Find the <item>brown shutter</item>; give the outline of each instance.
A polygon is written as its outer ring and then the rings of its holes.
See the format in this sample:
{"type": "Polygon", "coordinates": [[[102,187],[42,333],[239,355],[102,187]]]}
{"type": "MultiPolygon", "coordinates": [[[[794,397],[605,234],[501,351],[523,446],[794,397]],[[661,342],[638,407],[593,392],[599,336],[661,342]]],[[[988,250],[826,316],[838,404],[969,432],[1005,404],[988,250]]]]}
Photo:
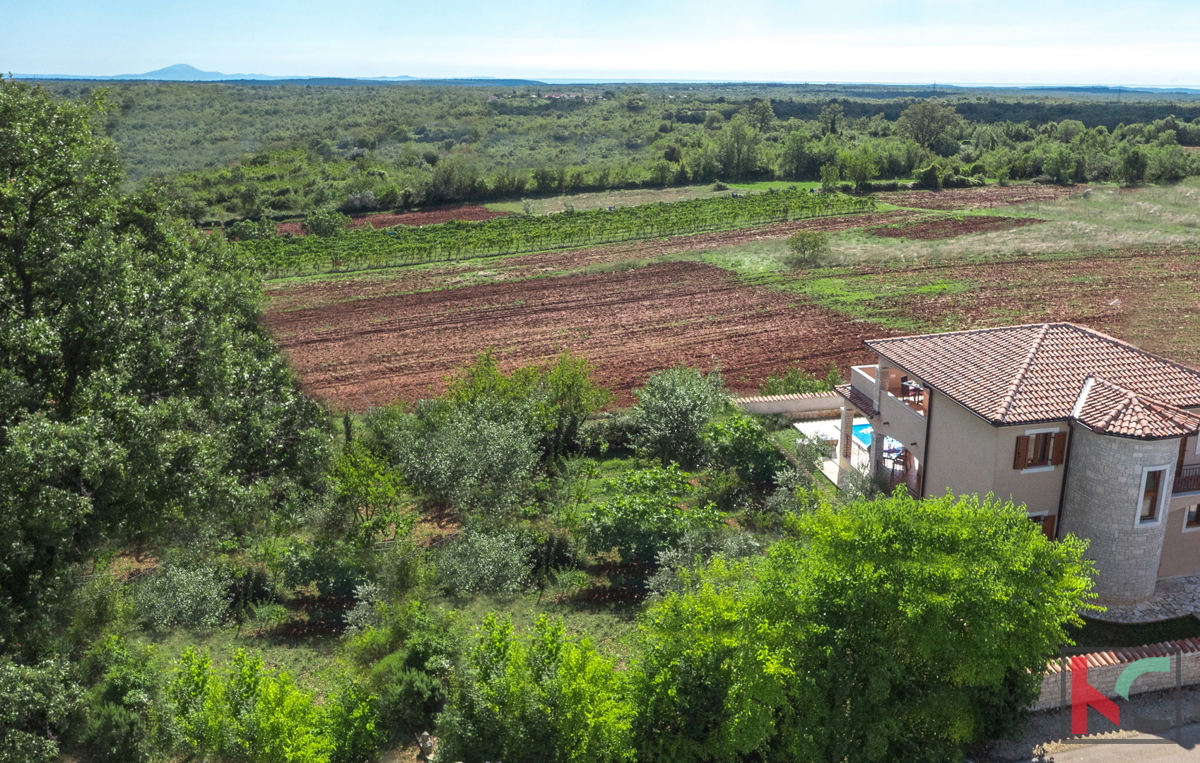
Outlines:
{"type": "Polygon", "coordinates": [[[1026,468],[1028,464],[1029,456],[1030,436],[1019,436],[1016,440],[1016,445],[1013,468],[1019,470],[1026,468]]]}
{"type": "Polygon", "coordinates": [[[1064,461],[1066,441],[1068,436],[1067,432],[1060,432],[1052,434],[1052,446],[1051,465],[1061,465],[1064,461]]]}
{"type": "Polygon", "coordinates": [[[1049,539],[1054,540],[1055,538],[1056,522],[1056,516],[1047,516],[1042,519],[1041,526],[1042,530],[1049,539]]]}

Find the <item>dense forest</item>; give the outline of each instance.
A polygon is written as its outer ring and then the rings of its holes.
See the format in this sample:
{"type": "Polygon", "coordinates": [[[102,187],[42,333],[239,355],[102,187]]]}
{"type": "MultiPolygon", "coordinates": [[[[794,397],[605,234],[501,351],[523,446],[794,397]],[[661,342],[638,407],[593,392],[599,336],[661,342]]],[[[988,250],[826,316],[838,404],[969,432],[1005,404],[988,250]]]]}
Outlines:
{"type": "MultiPolygon", "coordinates": [[[[107,132],[114,140],[133,181],[169,178],[169,188],[197,221],[296,216],[317,209],[336,208],[348,212],[622,188],[763,180],[847,182],[856,190],[871,190],[870,181],[914,181],[928,188],[963,182],[961,178],[1058,182],[1169,182],[1198,172],[1196,155],[1186,149],[1200,145],[1200,103],[1138,93],[1051,92],[838,88],[748,85],[665,86],[425,87],[414,85],[338,87],[226,84],[107,83],[107,132]]],[[[53,92],[70,97],[90,96],[96,84],[50,83],[53,92]]]]}

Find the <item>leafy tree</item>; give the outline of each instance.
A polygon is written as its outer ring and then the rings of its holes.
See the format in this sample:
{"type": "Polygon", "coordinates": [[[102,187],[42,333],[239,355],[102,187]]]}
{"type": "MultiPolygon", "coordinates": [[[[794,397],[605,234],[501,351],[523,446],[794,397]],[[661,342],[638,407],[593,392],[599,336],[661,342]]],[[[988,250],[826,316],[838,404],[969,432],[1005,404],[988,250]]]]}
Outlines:
{"type": "Polygon", "coordinates": [[[962,118],[952,105],[943,105],[935,99],[929,99],[909,106],[901,114],[897,123],[897,128],[900,134],[915,141],[923,148],[934,150],[945,149],[954,138],[962,123],[962,118]]]}
{"type": "Polygon", "coordinates": [[[635,431],[634,444],[641,451],[666,463],[677,462],[685,468],[693,468],[705,459],[704,430],[715,415],[728,406],[729,397],[723,387],[723,379],[717,370],[706,376],[696,369],[677,367],[655,373],[649,377],[645,386],[633,392],[638,401],[630,416],[635,431]]]}
{"type": "Polygon", "coordinates": [[[230,239],[242,241],[272,238],[277,235],[276,223],[268,219],[257,221],[246,219],[235,222],[228,227],[227,234],[230,239]]]}
{"type": "Polygon", "coordinates": [[[882,167],[882,163],[872,147],[864,144],[850,150],[840,152],[838,159],[839,168],[842,176],[855,185],[856,190],[860,190],[865,183],[877,177],[882,167]]]}
{"type": "Polygon", "coordinates": [[[69,666],[61,661],[47,661],[35,666],[19,665],[6,660],[0,662],[0,760],[15,763],[50,763],[60,758],[58,740],[65,730],[69,716],[81,699],[81,689],[72,679],[69,666]]]}
{"type": "Polygon", "coordinates": [[[0,563],[0,650],[47,648],[62,604],[72,588],[70,567],[103,544],[113,542],[149,547],[175,539],[204,540],[219,532],[240,532],[302,494],[308,479],[322,472],[326,438],[319,409],[298,391],[291,373],[258,321],[261,292],[252,275],[239,269],[226,244],[179,222],[151,196],[119,197],[121,180],[108,143],[93,133],[100,105],[56,100],[38,86],[0,81],[0,245],[0,485],[0,537],[6,550],[0,563]]]}
{"type": "Polygon", "coordinates": [[[821,166],[819,174],[823,192],[827,193],[834,192],[841,179],[840,171],[837,165],[833,163],[829,163],[821,166]]]}
{"type": "Polygon", "coordinates": [[[717,137],[718,154],[724,178],[735,181],[747,179],[758,170],[760,155],[761,135],[744,116],[738,115],[733,118],[717,137]]]}
{"type": "Polygon", "coordinates": [[[535,624],[531,641],[517,640],[511,623],[491,616],[481,626],[478,640],[453,675],[448,706],[438,719],[439,757],[448,760],[502,760],[517,763],[611,763],[634,760],[630,731],[635,711],[621,673],[587,641],[568,639],[563,625],[542,615],[535,624]]]}
{"type": "Polygon", "coordinates": [[[819,231],[801,230],[789,237],[786,241],[788,252],[783,261],[790,267],[808,267],[819,266],[823,258],[830,250],[830,243],[829,234],[819,231]]]}
{"type": "Polygon", "coordinates": [[[761,99],[754,102],[749,111],[749,121],[754,128],[761,132],[767,132],[773,128],[776,116],[769,99],[761,99]]]}
{"type": "Polygon", "coordinates": [[[744,414],[738,414],[711,424],[706,434],[714,466],[734,469],[741,481],[762,490],[773,482],[776,471],[784,465],[779,453],[769,440],[766,432],[757,420],[744,414]]]}
{"type": "Polygon", "coordinates": [[[841,104],[831,103],[822,108],[818,118],[821,129],[823,135],[836,135],[840,134],[845,124],[844,109],[841,104]]]}
{"type": "Polygon", "coordinates": [[[1083,559],[1084,543],[1072,537],[1052,543],[1030,523],[1022,507],[974,497],[919,500],[901,495],[834,508],[826,506],[791,521],[794,537],[774,545],[766,559],[735,566],[717,562],[683,593],[665,596],[653,606],[643,625],[644,656],[637,670],[640,742],[646,760],[812,760],[833,761],[956,760],[969,742],[1012,732],[1037,694],[1046,660],[1068,638],[1063,626],[1079,623],[1078,612],[1089,608],[1092,563],[1083,559]]]}
{"type": "Polygon", "coordinates": [[[797,365],[789,368],[781,374],[771,374],[763,382],[759,390],[759,395],[779,395],[831,391],[833,387],[842,383],[841,375],[836,366],[831,364],[825,378],[819,378],[801,368],[797,365]]]}
{"type": "Polygon", "coordinates": [[[306,215],[301,225],[302,229],[306,234],[326,237],[342,235],[350,221],[350,216],[331,210],[313,210],[306,215]]]}
{"type": "Polygon", "coordinates": [[[330,475],[333,495],[337,505],[339,524],[349,524],[354,541],[362,546],[368,546],[381,536],[405,536],[417,520],[415,513],[405,510],[404,502],[405,490],[400,476],[362,442],[352,441],[347,444],[334,462],[330,475]]]}
{"type": "Polygon", "coordinates": [[[587,543],[592,552],[603,553],[615,548],[624,562],[649,562],[654,560],[661,550],[672,545],[690,528],[712,526],[719,519],[709,507],[699,507],[688,511],[681,504],[692,492],[691,475],[673,464],[665,468],[655,467],[626,472],[612,482],[616,497],[598,506],[586,523],[587,543]]]}

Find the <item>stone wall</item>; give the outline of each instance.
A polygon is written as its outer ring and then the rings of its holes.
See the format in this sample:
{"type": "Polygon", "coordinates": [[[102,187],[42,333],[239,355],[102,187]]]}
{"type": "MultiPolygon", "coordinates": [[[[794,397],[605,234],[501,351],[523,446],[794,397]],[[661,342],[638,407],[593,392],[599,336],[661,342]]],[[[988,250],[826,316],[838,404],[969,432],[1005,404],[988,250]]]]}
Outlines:
{"type": "Polygon", "coordinates": [[[1096,562],[1098,573],[1095,590],[1101,604],[1132,604],[1149,598],[1154,592],[1166,524],[1163,509],[1158,522],[1137,525],[1144,466],[1170,465],[1163,489],[1169,489],[1179,448],[1178,440],[1144,441],[1098,434],[1074,424],[1061,520],[1063,531],[1091,541],[1086,556],[1096,562]]]}
{"type": "MultiPolygon", "coordinates": [[[[1200,683],[1200,639],[1186,639],[1178,641],[1109,652],[1099,652],[1086,655],[1088,659],[1088,683],[1109,697],[1116,698],[1115,685],[1118,677],[1129,664],[1144,657],[1166,656],[1174,654],[1172,647],[1178,646],[1182,651],[1182,682],[1184,686],[1200,683]]],[[[1069,706],[1071,698],[1071,677],[1069,667],[1065,672],[1059,662],[1052,663],[1043,679],[1041,693],[1032,710],[1037,711],[1069,706]],[[1065,674],[1067,687],[1066,702],[1062,701],[1062,683],[1065,674]]],[[[1163,672],[1147,673],[1137,678],[1130,688],[1130,695],[1172,688],[1176,685],[1175,667],[1173,663],[1170,673],[1163,672]]]]}

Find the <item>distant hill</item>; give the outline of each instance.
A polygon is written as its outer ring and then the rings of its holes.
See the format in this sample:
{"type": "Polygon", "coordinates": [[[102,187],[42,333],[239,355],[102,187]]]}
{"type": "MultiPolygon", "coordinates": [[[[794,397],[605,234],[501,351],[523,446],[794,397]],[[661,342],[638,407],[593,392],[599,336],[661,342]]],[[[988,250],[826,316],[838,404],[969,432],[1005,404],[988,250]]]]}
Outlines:
{"type": "Polygon", "coordinates": [[[311,80],[337,80],[347,82],[369,81],[374,82],[399,82],[417,79],[408,75],[354,79],[266,75],[262,74],[230,74],[202,70],[187,64],[176,64],[149,72],[137,74],[124,74],[107,76],[95,75],[27,74],[14,74],[15,79],[87,80],[133,80],[171,81],[190,82],[245,81],[265,82],[311,80]]]}

